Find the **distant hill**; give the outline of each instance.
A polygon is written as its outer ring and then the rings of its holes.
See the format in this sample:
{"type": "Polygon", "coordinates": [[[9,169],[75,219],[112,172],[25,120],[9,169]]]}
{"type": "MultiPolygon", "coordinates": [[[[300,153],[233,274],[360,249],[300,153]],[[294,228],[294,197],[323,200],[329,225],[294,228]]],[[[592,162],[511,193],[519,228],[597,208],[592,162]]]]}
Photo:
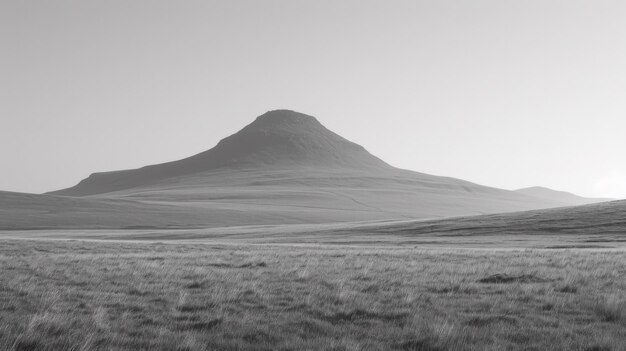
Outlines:
{"type": "MultiPolygon", "coordinates": [[[[498,237],[513,236],[522,240],[524,236],[580,236],[579,246],[601,244],[605,239],[607,243],[616,242],[624,242],[626,238],[626,200],[621,200],[570,207],[464,217],[459,217],[431,220],[405,221],[396,221],[377,223],[367,223],[328,230],[333,236],[350,238],[363,237],[386,238],[389,242],[394,240],[390,237],[402,238],[395,241],[409,241],[423,237],[433,237],[438,236],[454,238],[468,237],[492,236],[496,241],[498,237]]],[[[314,236],[315,231],[309,230],[307,234],[314,236]]]]}
{"type": "Polygon", "coordinates": [[[215,227],[245,225],[328,223],[374,220],[436,218],[506,212],[575,205],[572,199],[543,197],[484,186],[458,179],[431,175],[395,168],[369,153],[361,146],[345,139],[324,127],[314,117],[288,110],[266,112],[240,131],[222,140],[213,148],[185,159],[129,170],[95,173],[73,187],[38,196],[0,195],[0,203],[3,213],[14,211],[16,200],[25,211],[3,218],[0,227],[15,227],[38,221],[39,225],[57,227],[73,226],[117,228],[132,226],[165,227],[215,227]],[[36,213],[27,211],[30,207],[42,209],[36,213]]]}
{"type": "Polygon", "coordinates": [[[362,147],[343,138],[324,127],[313,117],[303,114],[285,110],[279,110],[266,113],[238,132],[222,140],[212,149],[181,160],[131,170],[96,173],[73,187],[51,193],[60,195],[79,196],[98,194],[154,184],[165,179],[197,174],[203,172],[218,170],[230,170],[235,173],[239,170],[252,169],[295,169],[310,168],[374,170],[391,169],[389,165],[369,153],[362,147]]]}
{"type": "Polygon", "coordinates": [[[527,195],[546,200],[552,201],[556,201],[570,204],[575,205],[580,205],[587,204],[610,201],[615,199],[601,198],[587,198],[576,195],[568,192],[560,191],[555,190],[543,187],[535,186],[537,187],[532,187],[524,188],[516,190],[516,192],[527,195]]]}

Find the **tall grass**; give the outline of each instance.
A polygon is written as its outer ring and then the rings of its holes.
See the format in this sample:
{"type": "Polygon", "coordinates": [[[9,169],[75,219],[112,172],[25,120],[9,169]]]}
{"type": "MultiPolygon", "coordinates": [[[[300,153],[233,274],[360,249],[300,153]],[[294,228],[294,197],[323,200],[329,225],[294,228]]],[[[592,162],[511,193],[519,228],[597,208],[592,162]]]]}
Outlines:
{"type": "Polygon", "coordinates": [[[172,244],[5,240],[0,244],[0,350],[506,350],[626,350],[625,302],[626,292],[626,257],[624,252],[567,250],[481,251],[441,249],[425,250],[402,247],[370,247],[202,244],[172,244]]]}

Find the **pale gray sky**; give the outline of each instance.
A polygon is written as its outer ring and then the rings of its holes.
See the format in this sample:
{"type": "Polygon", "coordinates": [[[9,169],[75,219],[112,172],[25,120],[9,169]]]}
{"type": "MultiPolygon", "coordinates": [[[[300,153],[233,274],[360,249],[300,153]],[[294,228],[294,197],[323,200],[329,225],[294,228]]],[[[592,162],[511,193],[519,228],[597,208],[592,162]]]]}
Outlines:
{"type": "Polygon", "coordinates": [[[42,192],[71,186],[92,172],[130,168],[186,157],[212,147],[222,138],[233,133],[269,109],[287,108],[313,115],[329,128],[357,143],[395,166],[433,174],[446,175],[507,189],[540,185],[590,196],[626,197],[626,3],[622,0],[524,0],[340,1],[258,0],[240,1],[74,0],[0,0],[0,190],[42,192]]]}

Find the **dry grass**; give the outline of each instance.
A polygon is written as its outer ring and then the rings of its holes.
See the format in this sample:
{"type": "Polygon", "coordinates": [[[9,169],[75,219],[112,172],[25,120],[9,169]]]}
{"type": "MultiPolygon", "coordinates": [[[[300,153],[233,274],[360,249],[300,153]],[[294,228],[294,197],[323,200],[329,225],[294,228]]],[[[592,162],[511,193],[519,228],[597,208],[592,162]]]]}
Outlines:
{"type": "Polygon", "coordinates": [[[106,242],[0,240],[0,350],[379,350],[626,350],[626,257],[623,251],[545,250],[424,250],[402,247],[367,247],[250,245],[117,243],[106,242]]]}

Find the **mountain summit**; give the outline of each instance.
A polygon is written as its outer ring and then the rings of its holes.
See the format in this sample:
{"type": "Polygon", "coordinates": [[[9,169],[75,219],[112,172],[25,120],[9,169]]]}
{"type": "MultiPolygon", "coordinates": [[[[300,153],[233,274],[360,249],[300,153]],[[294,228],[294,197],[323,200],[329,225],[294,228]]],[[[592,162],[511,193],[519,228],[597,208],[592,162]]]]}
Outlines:
{"type": "Polygon", "coordinates": [[[256,120],[243,129],[242,131],[249,130],[271,130],[276,131],[280,130],[291,133],[297,133],[309,130],[323,130],[327,131],[315,117],[294,111],[282,109],[265,112],[263,115],[257,117],[256,120]]]}
{"type": "Polygon", "coordinates": [[[206,153],[214,154],[224,161],[218,167],[227,166],[236,168],[261,167],[287,167],[299,166],[355,168],[390,167],[384,162],[370,154],[361,146],[349,141],[327,129],[312,116],[288,110],[274,110],[261,115],[253,122],[235,134],[220,141],[216,147],[206,153]]]}
{"type": "Polygon", "coordinates": [[[111,192],[151,184],[166,179],[221,169],[241,170],[246,169],[283,169],[304,168],[327,169],[385,169],[391,167],[365,150],[362,146],[349,141],[324,127],[315,117],[289,110],[274,110],[264,114],[238,132],[222,140],[212,149],[181,160],[143,167],[138,169],[98,173],[94,173],[74,187],[53,192],[58,195],[80,196],[111,192]]]}

